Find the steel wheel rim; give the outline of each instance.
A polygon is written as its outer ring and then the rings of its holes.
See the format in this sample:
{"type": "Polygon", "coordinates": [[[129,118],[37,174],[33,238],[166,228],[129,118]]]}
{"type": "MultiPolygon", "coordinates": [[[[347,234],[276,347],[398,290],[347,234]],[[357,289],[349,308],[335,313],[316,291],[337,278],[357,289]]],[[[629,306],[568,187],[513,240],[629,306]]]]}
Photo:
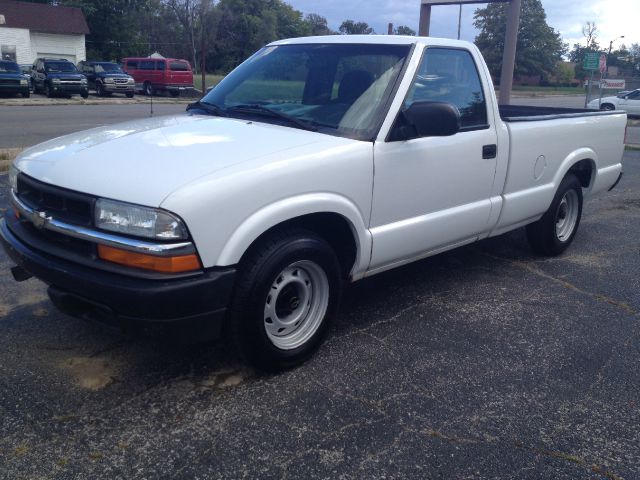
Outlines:
{"type": "Polygon", "coordinates": [[[282,350],[291,350],[299,347],[305,343],[315,334],[322,323],[328,307],[330,290],[328,278],[323,269],[317,263],[307,260],[303,260],[291,264],[284,269],[275,277],[265,300],[263,322],[266,334],[273,345],[282,350]]]}
{"type": "Polygon", "coordinates": [[[559,241],[563,242],[568,240],[574,232],[577,223],[579,211],[579,201],[577,192],[574,190],[569,190],[563,196],[556,213],[556,222],[555,226],[556,230],[556,235],[559,241]]]}

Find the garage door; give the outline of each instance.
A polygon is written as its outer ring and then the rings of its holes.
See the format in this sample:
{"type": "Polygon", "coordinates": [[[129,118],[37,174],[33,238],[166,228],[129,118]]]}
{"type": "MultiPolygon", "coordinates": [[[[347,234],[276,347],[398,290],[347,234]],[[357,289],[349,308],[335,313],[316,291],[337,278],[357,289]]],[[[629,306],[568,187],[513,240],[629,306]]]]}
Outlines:
{"type": "Polygon", "coordinates": [[[68,60],[75,64],[76,62],[76,56],[74,55],[68,55],[56,53],[44,53],[38,52],[37,54],[37,58],[61,59],[63,59],[68,60]]]}

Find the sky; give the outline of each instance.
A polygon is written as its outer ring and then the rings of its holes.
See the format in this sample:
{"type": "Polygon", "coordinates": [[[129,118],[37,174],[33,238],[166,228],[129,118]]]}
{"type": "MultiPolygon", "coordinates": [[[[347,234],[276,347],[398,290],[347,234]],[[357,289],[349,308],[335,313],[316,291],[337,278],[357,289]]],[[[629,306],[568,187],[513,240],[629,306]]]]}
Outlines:
{"type": "MultiPolygon", "coordinates": [[[[640,43],[640,0],[541,0],[547,14],[547,23],[561,33],[565,44],[584,43],[581,26],[588,21],[596,22],[599,30],[598,41],[602,47],[608,47],[610,41],[624,34],[626,39],[616,40],[613,45],[615,50],[621,43],[640,43]]],[[[330,27],[336,31],[343,20],[365,21],[378,33],[386,33],[389,21],[397,25],[406,25],[417,31],[418,27],[420,0],[286,0],[295,8],[305,13],[317,13],[327,18],[330,27]]],[[[431,36],[450,38],[457,38],[458,14],[459,6],[437,6],[432,9],[431,36]]],[[[476,34],[473,24],[473,13],[476,8],[485,6],[486,4],[464,5],[462,10],[461,39],[473,41],[476,34]]]]}

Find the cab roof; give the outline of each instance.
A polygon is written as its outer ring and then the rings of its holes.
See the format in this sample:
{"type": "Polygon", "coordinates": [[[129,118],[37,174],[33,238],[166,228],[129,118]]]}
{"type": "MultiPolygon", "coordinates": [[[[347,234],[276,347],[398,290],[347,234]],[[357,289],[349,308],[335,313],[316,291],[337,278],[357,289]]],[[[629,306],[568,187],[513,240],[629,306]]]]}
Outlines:
{"type": "Polygon", "coordinates": [[[469,42],[465,41],[432,37],[409,36],[389,35],[330,35],[328,36],[319,36],[292,38],[275,41],[269,44],[269,46],[304,44],[363,44],[386,45],[403,45],[422,44],[432,46],[436,46],[457,47],[469,49],[473,44],[469,42]]]}

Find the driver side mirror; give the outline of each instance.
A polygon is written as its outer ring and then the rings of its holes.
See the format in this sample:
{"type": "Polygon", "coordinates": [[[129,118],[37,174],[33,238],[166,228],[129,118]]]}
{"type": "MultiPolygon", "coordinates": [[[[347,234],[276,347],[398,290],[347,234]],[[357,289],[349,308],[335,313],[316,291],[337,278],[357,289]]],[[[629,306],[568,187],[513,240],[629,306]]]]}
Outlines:
{"type": "Polygon", "coordinates": [[[394,128],[391,140],[393,141],[414,139],[415,138],[452,136],[459,132],[461,127],[461,118],[460,113],[457,107],[450,103],[444,102],[437,102],[422,101],[415,102],[408,108],[401,112],[401,117],[394,128]]]}

